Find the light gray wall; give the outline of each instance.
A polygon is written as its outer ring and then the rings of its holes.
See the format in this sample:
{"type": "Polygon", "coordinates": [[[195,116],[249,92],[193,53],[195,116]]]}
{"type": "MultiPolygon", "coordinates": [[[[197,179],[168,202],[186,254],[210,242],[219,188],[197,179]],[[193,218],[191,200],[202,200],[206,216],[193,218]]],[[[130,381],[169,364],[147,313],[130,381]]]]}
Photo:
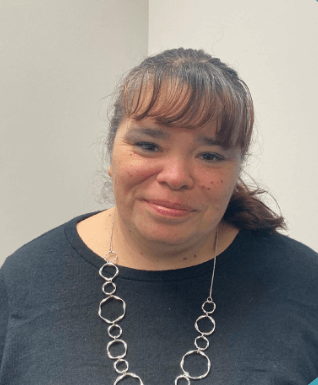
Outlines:
{"type": "Polygon", "coordinates": [[[318,250],[318,201],[317,197],[318,185],[318,150],[317,108],[318,94],[318,2],[313,0],[269,0],[265,1],[245,0],[238,1],[234,0],[215,1],[207,0],[149,0],[149,54],[156,53],[164,49],[182,46],[190,48],[202,48],[233,66],[237,69],[250,88],[254,99],[256,111],[257,143],[254,147],[254,156],[248,169],[251,175],[272,192],[288,222],[290,236],[318,250]]]}
{"type": "Polygon", "coordinates": [[[105,114],[105,102],[99,102],[102,98],[111,93],[119,77],[147,54],[148,34],[148,0],[53,0],[13,0],[1,0],[0,5],[0,117],[1,124],[0,131],[1,229],[0,264],[11,253],[23,244],[44,232],[82,213],[103,208],[95,202],[94,192],[99,188],[94,179],[95,172],[99,167],[99,148],[95,143],[105,131],[106,123],[101,119],[105,114]]]}

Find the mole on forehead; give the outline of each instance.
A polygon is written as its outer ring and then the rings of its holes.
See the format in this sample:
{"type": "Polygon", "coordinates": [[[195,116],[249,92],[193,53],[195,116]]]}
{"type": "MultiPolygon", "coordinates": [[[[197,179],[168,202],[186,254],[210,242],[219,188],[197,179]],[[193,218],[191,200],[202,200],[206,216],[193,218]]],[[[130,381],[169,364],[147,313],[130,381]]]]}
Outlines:
{"type": "MultiPolygon", "coordinates": [[[[127,132],[126,137],[133,138],[138,137],[136,136],[144,135],[157,139],[168,139],[171,137],[170,133],[162,130],[158,128],[143,127],[143,128],[130,127],[127,132]]],[[[213,137],[203,136],[198,136],[197,138],[196,136],[196,141],[202,144],[216,146],[221,145],[220,141],[217,139],[213,137]]]]}

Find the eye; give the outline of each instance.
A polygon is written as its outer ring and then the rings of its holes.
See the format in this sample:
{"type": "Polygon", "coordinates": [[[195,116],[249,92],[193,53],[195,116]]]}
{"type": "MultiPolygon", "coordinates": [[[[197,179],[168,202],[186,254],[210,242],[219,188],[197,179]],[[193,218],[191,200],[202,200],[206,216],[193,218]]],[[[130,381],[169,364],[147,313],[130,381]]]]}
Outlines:
{"type": "Polygon", "coordinates": [[[142,149],[143,151],[150,152],[158,151],[159,149],[157,145],[153,143],[147,142],[138,142],[134,145],[142,149]]]}
{"type": "Polygon", "coordinates": [[[200,155],[203,160],[210,162],[216,162],[224,160],[225,158],[221,155],[217,153],[205,153],[200,155]]]}

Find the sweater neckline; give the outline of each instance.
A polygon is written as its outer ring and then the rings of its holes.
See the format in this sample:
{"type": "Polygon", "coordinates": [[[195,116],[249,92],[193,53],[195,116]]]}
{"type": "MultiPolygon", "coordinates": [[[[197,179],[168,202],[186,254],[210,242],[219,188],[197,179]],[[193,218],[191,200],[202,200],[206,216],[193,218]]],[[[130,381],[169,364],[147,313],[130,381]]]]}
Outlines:
{"type": "MultiPolygon", "coordinates": [[[[174,281],[187,279],[211,273],[213,266],[213,259],[193,266],[178,269],[158,271],[141,270],[120,266],[120,275],[118,278],[129,280],[156,281],[174,281]]],[[[83,241],[80,237],[75,226],[81,221],[102,211],[101,210],[77,216],[65,224],[65,235],[68,241],[76,252],[78,256],[97,269],[100,269],[104,262],[102,258],[91,250],[83,241]]],[[[236,255],[235,250],[242,249],[246,244],[247,231],[240,230],[235,238],[228,248],[218,255],[216,261],[216,271],[221,269],[236,255]]]]}

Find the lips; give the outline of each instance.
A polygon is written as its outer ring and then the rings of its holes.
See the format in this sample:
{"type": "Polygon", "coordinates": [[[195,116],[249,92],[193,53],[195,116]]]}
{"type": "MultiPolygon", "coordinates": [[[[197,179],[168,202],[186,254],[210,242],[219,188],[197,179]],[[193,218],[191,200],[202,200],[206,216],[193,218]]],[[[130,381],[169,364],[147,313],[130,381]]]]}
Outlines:
{"type": "Polygon", "coordinates": [[[177,210],[190,211],[196,211],[191,207],[183,204],[168,202],[170,201],[158,200],[145,200],[149,203],[150,203],[163,207],[177,210]]]}

